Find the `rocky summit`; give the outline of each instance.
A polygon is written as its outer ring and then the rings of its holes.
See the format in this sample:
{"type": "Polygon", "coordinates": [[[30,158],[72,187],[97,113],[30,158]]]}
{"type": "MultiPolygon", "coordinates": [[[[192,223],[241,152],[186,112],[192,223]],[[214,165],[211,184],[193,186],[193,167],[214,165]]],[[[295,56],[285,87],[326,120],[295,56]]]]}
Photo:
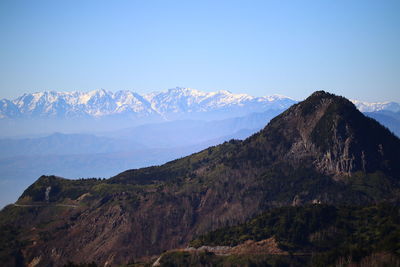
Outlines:
{"type": "Polygon", "coordinates": [[[157,255],[166,250],[185,248],[194,238],[220,228],[240,224],[272,208],[287,206],[302,206],[310,203],[336,205],[365,205],[385,201],[397,201],[400,190],[400,140],[388,130],[372,119],[364,116],[350,100],[322,91],[318,91],[273,119],[264,129],[243,141],[232,140],[160,166],[125,171],[109,179],[91,179],[69,180],[54,176],[42,176],[24,192],[17,202],[4,208],[0,214],[1,238],[0,260],[8,266],[61,266],[69,261],[76,262],[95,262],[102,266],[115,266],[131,263],[157,255]]]}

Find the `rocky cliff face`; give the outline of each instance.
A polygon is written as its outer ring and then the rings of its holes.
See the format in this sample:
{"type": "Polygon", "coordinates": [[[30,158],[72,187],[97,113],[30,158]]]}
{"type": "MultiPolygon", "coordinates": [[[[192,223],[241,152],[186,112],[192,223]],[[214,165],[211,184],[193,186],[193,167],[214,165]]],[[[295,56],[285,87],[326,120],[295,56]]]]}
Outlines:
{"type": "Polygon", "coordinates": [[[374,172],[378,170],[398,174],[399,168],[395,165],[386,163],[395,161],[397,153],[393,146],[398,147],[398,138],[386,130],[374,120],[366,117],[348,100],[319,90],[303,102],[295,105],[273,120],[264,130],[262,134],[268,139],[270,135],[282,138],[278,143],[286,143],[286,147],[276,156],[282,161],[290,160],[294,165],[310,160],[314,168],[321,173],[334,176],[338,178],[351,176],[354,172],[374,172]]]}
{"type": "Polygon", "coordinates": [[[400,141],[386,129],[373,120],[365,117],[347,99],[323,92],[316,92],[304,101],[293,106],[270,122],[263,130],[242,142],[233,140],[161,166],[126,171],[108,180],[70,180],[54,177],[42,177],[25,191],[18,202],[19,206],[8,206],[0,214],[0,225],[13,228],[12,237],[22,242],[13,244],[1,257],[10,262],[35,263],[39,266],[58,266],[69,260],[76,262],[87,262],[94,261],[102,265],[117,265],[160,253],[167,249],[185,247],[193,237],[222,226],[236,224],[270,207],[311,203],[351,203],[362,204],[397,197],[399,192],[400,141]],[[50,192],[45,191],[51,186],[50,192]]]}

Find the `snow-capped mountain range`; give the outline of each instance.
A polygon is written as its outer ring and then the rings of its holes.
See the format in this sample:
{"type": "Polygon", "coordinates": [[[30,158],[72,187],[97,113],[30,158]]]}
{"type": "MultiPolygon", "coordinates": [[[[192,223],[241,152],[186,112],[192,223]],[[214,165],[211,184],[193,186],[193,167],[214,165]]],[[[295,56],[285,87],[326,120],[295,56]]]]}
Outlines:
{"type": "Polygon", "coordinates": [[[267,109],[273,109],[280,110],[285,109],[297,101],[287,97],[276,95],[265,97],[255,97],[245,94],[234,94],[228,91],[208,92],[204,92],[188,88],[176,88],[160,92],[155,92],[143,95],[130,91],[123,91],[111,92],[103,89],[86,92],[61,92],[49,91],[25,94],[13,100],[4,99],[0,100],[0,118],[33,118],[35,117],[44,118],[102,117],[111,115],[128,114],[135,117],[146,117],[154,115],[166,118],[175,117],[182,114],[207,113],[208,112],[223,111],[234,112],[240,110],[246,110],[246,113],[253,112],[261,112],[267,109]]]}
{"type": "Polygon", "coordinates": [[[383,111],[400,112],[400,104],[396,102],[387,101],[383,102],[368,102],[356,100],[351,100],[361,112],[372,112],[383,111]]]}
{"type": "MultiPolygon", "coordinates": [[[[235,94],[228,91],[204,92],[194,89],[177,87],[166,91],[150,93],[143,95],[130,91],[123,91],[111,92],[103,89],[86,92],[61,92],[49,91],[25,94],[13,100],[4,99],[0,100],[0,119],[12,118],[74,118],[91,117],[98,118],[110,116],[127,115],[134,118],[159,117],[163,119],[175,119],[196,114],[227,113],[233,116],[238,116],[248,114],[252,112],[263,112],[267,110],[283,110],[298,101],[285,96],[276,95],[261,97],[254,97],[247,94],[235,94]]],[[[395,102],[364,102],[356,100],[351,100],[362,112],[389,111],[400,112],[400,104],[395,102]]]]}

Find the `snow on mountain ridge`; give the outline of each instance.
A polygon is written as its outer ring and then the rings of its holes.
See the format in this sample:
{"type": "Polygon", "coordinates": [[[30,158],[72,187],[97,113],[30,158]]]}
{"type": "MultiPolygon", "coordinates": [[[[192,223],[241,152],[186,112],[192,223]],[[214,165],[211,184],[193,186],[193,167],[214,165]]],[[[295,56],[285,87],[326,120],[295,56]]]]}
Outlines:
{"type": "MultiPolygon", "coordinates": [[[[143,95],[127,90],[125,91],[110,92],[103,89],[84,92],[77,91],[69,92],[64,92],[48,91],[25,94],[11,101],[15,108],[20,111],[21,116],[30,117],[36,116],[41,117],[72,117],[87,116],[98,117],[123,113],[131,113],[142,116],[157,115],[165,116],[170,113],[179,114],[179,113],[210,112],[217,109],[222,109],[232,107],[240,107],[252,105],[252,102],[264,103],[286,100],[290,98],[260,97],[255,97],[245,94],[235,94],[225,90],[213,92],[205,92],[194,89],[177,87],[164,91],[151,93],[143,95]]],[[[14,117],[6,111],[4,104],[0,109],[1,117],[14,117]]]]}
{"type": "MultiPolygon", "coordinates": [[[[135,93],[128,91],[119,91],[114,93],[102,89],[100,90],[94,90],[87,92],[81,92],[77,91],[71,92],[62,92],[48,91],[29,94],[25,94],[17,98],[12,101],[24,115],[32,116],[37,115],[43,117],[49,116],[52,117],[96,116],[101,116],[110,115],[123,112],[127,110],[134,112],[152,113],[150,110],[146,111],[146,103],[142,103],[143,101],[141,96],[135,93]]],[[[3,113],[1,109],[0,108],[0,113],[3,113]]]]}
{"type": "Polygon", "coordinates": [[[234,94],[228,91],[223,90],[215,92],[204,92],[189,88],[179,88],[179,87],[156,93],[145,94],[144,98],[150,102],[153,109],[157,110],[160,114],[173,113],[182,113],[189,112],[187,113],[200,112],[209,112],[216,109],[227,108],[233,106],[243,106],[251,104],[250,102],[258,98],[256,98],[246,94],[234,94]]]}
{"type": "MultiPolygon", "coordinates": [[[[95,117],[123,114],[128,114],[145,118],[151,116],[157,116],[165,119],[174,118],[180,114],[186,115],[211,112],[233,112],[242,113],[261,112],[268,109],[283,110],[298,101],[291,98],[277,94],[268,96],[256,97],[246,94],[236,94],[226,90],[206,92],[190,88],[176,87],[168,90],[141,95],[133,91],[123,90],[113,92],[102,89],[85,92],[78,91],[64,92],[48,91],[24,94],[13,100],[4,99],[0,101],[0,119],[21,117],[30,118],[35,117],[48,118],[95,117]]],[[[355,100],[351,101],[363,112],[367,112],[383,110],[388,110],[396,112],[400,111],[400,104],[393,102],[375,102],[371,103],[355,100]]]]}
{"type": "Polygon", "coordinates": [[[390,101],[378,102],[370,102],[355,100],[351,100],[361,112],[368,112],[385,111],[383,110],[395,112],[400,112],[400,104],[395,102],[390,101]]]}

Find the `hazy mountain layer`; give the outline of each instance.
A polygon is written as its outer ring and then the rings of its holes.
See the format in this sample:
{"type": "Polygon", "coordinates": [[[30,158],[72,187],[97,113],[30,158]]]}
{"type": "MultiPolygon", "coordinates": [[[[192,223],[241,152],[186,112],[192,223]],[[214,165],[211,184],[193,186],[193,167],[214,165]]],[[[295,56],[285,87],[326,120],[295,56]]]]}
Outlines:
{"type": "Polygon", "coordinates": [[[400,112],[382,111],[379,111],[375,112],[366,112],[365,115],[375,119],[383,125],[385,126],[399,137],[400,137],[400,112]]]}
{"type": "Polygon", "coordinates": [[[104,133],[100,136],[85,134],[53,134],[49,136],[37,138],[11,139],[0,139],[0,207],[16,201],[18,197],[26,187],[32,183],[40,176],[44,174],[56,174],[66,177],[109,177],[129,168],[137,168],[161,164],[173,159],[185,156],[231,139],[243,139],[261,129],[278,112],[266,112],[262,113],[254,113],[247,116],[217,121],[177,121],[143,125],[119,131],[104,133]]]}

